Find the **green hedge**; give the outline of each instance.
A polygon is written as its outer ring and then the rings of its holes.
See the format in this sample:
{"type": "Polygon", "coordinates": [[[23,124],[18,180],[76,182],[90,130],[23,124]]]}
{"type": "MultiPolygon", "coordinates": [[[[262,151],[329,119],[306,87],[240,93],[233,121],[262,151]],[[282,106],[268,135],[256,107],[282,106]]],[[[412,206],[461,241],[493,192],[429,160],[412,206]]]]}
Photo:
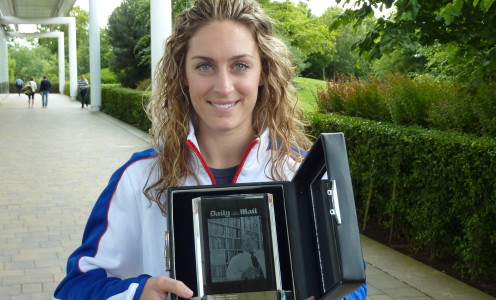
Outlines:
{"type": "Polygon", "coordinates": [[[135,127],[147,132],[151,126],[151,123],[146,114],[143,105],[150,97],[150,93],[128,88],[124,88],[117,85],[111,85],[107,86],[102,86],[102,103],[101,110],[106,113],[135,127]]]}
{"type": "Polygon", "coordinates": [[[412,251],[428,250],[432,257],[451,259],[457,262],[454,267],[473,279],[493,276],[496,272],[496,219],[496,140],[488,138],[481,138],[413,127],[406,127],[339,115],[321,114],[308,115],[310,123],[309,132],[316,137],[321,132],[343,132],[346,140],[358,212],[364,230],[369,217],[380,222],[390,229],[390,241],[399,237],[406,240],[412,251]]]}
{"type": "MultiPolygon", "coordinates": [[[[102,84],[101,89],[101,111],[148,133],[151,124],[144,110],[143,103],[149,99],[150,93],[128,88],[124,88],[117,84],[102,84]]],[[[64,91],[65,95],[69,95],[70,88],[69,83],[66,83],[64,91]]],[[[91,87],[88,91],[89,101],[91,103],[90,91],[91,87]]],[[[76,99],[80,101],[80,97],[78,92],[76,99]]]]}
{"type": "Polygon", "coordinates": [[[0,82],[0,94],[5,94],[10,93],[10,89],[9,84],[8,82],[0,82]]]}
{"type": "MultiPolygon", "coordinates": [[[[102,84],[101,89],[101,111],[148,133],[151,124],[144,110],[143,105],[150,97],[150,93],[128,88],[124,88],[117,84],[102,84]]],[[[69,83],[65,83],[64,94],[69,95],[70,88],[69,83]]],[[[88,91],[89,102],[91,103],[91,85],[88,91]]],[[[78,92],[76,99],[80,102],[80,97],[78,92]]]]}

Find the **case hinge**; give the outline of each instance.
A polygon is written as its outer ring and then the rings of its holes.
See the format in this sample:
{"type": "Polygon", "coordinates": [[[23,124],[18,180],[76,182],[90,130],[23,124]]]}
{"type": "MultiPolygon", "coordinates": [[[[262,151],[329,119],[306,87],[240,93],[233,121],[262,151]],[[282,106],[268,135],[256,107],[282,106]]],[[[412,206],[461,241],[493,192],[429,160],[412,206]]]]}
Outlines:
{"type": "Polygon", "coordinates": [[[333,181],[329,181],[328,185],[327,194],[329,199],[330,205],[330,215],[334,216],[337,222],[337,224],[341,224],[342,223],[341,218],[339,205],[338,196],[336,185],[336,180],[331,180],[333,181]],[[329,184],[330,182],[331,186],[329,188],[329,184]]]}
{"type": "Polygon", "coordinates": [[[165,262],[165,268],[167,272],[169,272],[171,268],[170,257],[170,245],[169,243],[170,235],[168,231],[166,231],[165,234],[164,254],[165,262]]]}

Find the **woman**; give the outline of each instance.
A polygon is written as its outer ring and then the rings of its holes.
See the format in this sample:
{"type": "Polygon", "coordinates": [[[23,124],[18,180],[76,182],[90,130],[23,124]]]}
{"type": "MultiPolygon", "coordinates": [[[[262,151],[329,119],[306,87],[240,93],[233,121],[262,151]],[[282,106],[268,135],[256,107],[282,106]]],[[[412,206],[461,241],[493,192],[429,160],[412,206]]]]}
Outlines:
{"type": "MultiPolygon", "coordinates": [[[[153,125],[150,131],[154,148],[137,154],[112,176],[109,184],[98,200],[88,222],[82,244],[69,258],[67,275],[55,292],[55,298],[114,299],[165,299],[170,292],[184,298],[192,298],[193,292],[181,282],[168,277],[163,256],[164,239],[163,234],[166,230],[166,192],[169,187],[227,183],[258,182],[276,180],[290,180],[302,159],[298,149],[309,149],[310,142],[302,130],[303,125],[293,102],[292,69],[288,51],[284,44],[273,36],[272,23],[254,0],[197,0],[193,7],[178,15],[173,33],[169,38],[155,78],[157,90],[147,108],[153,125]]],[[[365,285],[360,295],[366,293],[365,285]]]]}
{"type": "Polygon", "coordinates": [[[26,86],[27,87],[29,87],[28,94],[27,92],[28,98],[28,108],[33,108],[34,104],[34,99],[35,93],[37,89],[37,85],[33,77],[32,79],[32,76],[26,86]]]}

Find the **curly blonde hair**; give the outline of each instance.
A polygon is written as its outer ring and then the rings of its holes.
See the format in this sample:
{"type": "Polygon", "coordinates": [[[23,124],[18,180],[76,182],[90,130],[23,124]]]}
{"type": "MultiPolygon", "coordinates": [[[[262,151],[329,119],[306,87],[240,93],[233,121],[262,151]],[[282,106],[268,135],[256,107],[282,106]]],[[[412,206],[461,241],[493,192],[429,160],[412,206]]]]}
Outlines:
{"type": "Polygon", "coordinates": [[[308,150],[311,145],[310,141],[304,132],[303,114],[296,106],[294,99],[296,90],[292,84],[293,70],[290,53],[285,44],[274,36],[273,23],[256,1],[252,0],[197,0],[191,7],[177,16],[172,34],[166,42],[164,54],[160,61],[155,74],[154,91],[150,101],[147,106],[147,113],[152,122],[150,132],[153,144],[158,154],[159,179],[143,190],[147,197],[158,204],[165,216],[166,192],[169,187],[178,187],[187,175],[197,179],[196,175],[189,164],[191,153],[186,144],[190,121],[195,114],[185,84],[185,59],[190,39],[200,27],[215,21],[229,20],[243,24],[251,31],[257,44],[262,62],[262,75],[264,84],[260,89],[253,115],[253,130],[258,136],[268,127],[272,145],[274,145],[270,178],[274,180],[286,180],[283,171],[283,167],[289,156],[301,160],[301,155],[298,150],[308,150]]]}

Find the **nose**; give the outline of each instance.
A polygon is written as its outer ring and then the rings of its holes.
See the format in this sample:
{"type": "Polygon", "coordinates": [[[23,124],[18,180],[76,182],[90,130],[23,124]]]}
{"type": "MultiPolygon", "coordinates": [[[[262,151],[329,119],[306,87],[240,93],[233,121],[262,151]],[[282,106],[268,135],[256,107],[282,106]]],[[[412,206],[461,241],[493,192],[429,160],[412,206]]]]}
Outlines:
{"type": "Polygon", "coordinates": [[[218,73],[215,80],[216,80],[215,84],[214,91],[220,95],[229,95],[234,89],[234,84],[232,76],[228,70],[223,69],[218,71],[218,73]]]}

